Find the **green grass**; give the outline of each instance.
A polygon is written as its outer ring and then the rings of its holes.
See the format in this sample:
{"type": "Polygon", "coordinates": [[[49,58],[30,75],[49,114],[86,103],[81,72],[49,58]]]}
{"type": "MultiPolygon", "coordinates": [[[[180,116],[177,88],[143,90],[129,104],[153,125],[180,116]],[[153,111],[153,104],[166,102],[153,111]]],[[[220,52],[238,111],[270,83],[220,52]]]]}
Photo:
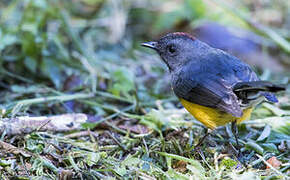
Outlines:
{"type": "MultiPolygon", "coordinates": [[[[185,4],[171,4],[166,1],[116,1],[94,0],[68,1],[46,0],[0,1],[0,109],[1,125],[5,124],[4,119],[22,116],[49,116],[70,113],[85,113],[91,121],[83,124],[82,130],[60,133],[42,132],[40,128],[28,134],[11,135],[0,127],[0,179],[51,179],[71,177],[78,179],[231,179],[289,179],[290,117],[289,90],[278,95],[280,104],[260,104],[254,112],[251,120],[239,125],[239,139],[246,166],[241,165],[234,155],[232,146],[236,146],[230,126],[220,127],[212,133],[198,151],[194,151],[195,146],[206,131],[205,127],[186,112],[171,92],[169,74],[157,55],[140,47],[140,42],[151,40],[168,31],[180,30],[182,22],[189,21],[186,28],[198,25],[205,19],[249,29],[260,34],[270,42],[277,43],[275,56],[277,61],[281,60],[285,66],[285,72],[273,72],[258,68],[259,75],[264,79],[288,84],[289,68],[287,60],[289,41],[289,34],[285,33],[286,26],[284,21],[274,27],[265,22],[262,29],[252,26],[247,19],[254,12],[262,9],[250,10],[253,4],[244,3],[217,7],[199,0],[184,0],[185,4]],[[275,156],[281,165],[274,168],[267,160],[275,156]],[[230,7],[242,7],[239,12],[233,13],[230,7]]],[[[276,6],[264,5],[269,9],[281,13],[284,18],[287,14],[285,8],[287,1],[279,1],[276,6]]],[[[263,45],[263,53],[271,53],[271,48],[263,45]]]]}

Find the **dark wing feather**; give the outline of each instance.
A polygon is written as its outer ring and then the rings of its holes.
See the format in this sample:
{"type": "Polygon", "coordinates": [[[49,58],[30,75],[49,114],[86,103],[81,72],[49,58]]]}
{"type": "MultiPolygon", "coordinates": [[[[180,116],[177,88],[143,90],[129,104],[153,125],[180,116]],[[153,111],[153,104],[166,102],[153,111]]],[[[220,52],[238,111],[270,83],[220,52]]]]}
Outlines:
{"type": "Polygon", "coordinates": [[[250,82],[245,82],[237,83],[233,88],[235,92],[246,91],[260,91],[275,92],[284,91],[286,89],[285,86],[286,85],[277,85],[267,81],[254,81],[250,82]]]}
{"type": "Polygon", "coordinates": [[[259,98],[259,96],[263,96],[269,101],[274,103],[278,101],[276,97],[273,93],[286,90],[285,85],[277,85],[267,81],[252,81],[250,82],[241,82],[236,84],[233,89],[234,91],[244,104],[248,102],[249,101],[253,100],[252,96],[253,97],[259,98]]]}

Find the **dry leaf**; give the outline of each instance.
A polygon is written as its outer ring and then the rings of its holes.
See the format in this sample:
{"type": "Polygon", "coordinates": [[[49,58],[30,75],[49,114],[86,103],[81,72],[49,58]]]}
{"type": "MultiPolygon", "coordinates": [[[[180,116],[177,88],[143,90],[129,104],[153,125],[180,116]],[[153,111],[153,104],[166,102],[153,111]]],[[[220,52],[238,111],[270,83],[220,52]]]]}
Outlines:
{"type": "Polygon", "coordinates": [[[145,126],[137,124],[138,125],[128,125],[124,124],[126,125],[119,125],[119,128],[132,132],[139,134],[145,134],[149,132],[149,129],[145,126]]]}
{"type": "Polygon", "coordinates": [[[178,171],[181,172],[185,172],[187,169],[186,165],[187,167],[187,162],[183,161],[179,161],[175,164],[173,164],[173,168],[178,171]]]}
{"type": "MultiPolygon", "coordinates": [[[[274,156],[272,157],[266,161],[275,168],[278,168],[278,170],[282,163],[280,162],[282,161],[280,161],[274,156]]],[[[269,169],[270,168],[267,164],[267,169],[269,169]]]]}

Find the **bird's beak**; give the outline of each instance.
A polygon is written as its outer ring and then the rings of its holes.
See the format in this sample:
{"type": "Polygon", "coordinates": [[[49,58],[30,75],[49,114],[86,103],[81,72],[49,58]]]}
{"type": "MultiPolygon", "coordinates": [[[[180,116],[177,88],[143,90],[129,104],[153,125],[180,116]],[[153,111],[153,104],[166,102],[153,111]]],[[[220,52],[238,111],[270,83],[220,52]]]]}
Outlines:
{"type": "Polygon", "coordinates": [[[147,47],[152,49],[156,49],[157,47],[157,42],[152,41],[150,42],[146,42],[141,44],[142,46],[147,47]]]}

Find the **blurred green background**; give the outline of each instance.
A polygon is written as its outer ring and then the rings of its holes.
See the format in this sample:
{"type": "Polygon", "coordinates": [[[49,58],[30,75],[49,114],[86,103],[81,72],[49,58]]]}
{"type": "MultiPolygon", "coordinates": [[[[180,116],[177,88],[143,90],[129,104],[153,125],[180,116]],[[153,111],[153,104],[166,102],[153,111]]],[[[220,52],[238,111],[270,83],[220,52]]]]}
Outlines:
{"type": "MultiPolygon", "coordinates": [[[[168,96],[169,90],[166,77],[162,76],[167,70],[154,53],[140,47],[140,42],[156,39],[167,32],[180,31],[188,32],[213,46],[226,50],[252,65],[256,67],[260,74],[266,73],[263,78],[269,78],[269,74],[273,73],[289,72],[289,26],[289,4],[288,0],[268,1],[230,1],[192,0],[156,1],[126,0],[122,1],[114,0],[73,0],[69,1],[45,0],[18,0],[8,1],[2,0],[0,4],[0,72],[1,104],[6,104],[5,108],[9,110],[14,104],[10,102],[38,96],[47,96],[49,92],[43,92],[37,87],[31,85],[43,85],[51,87],[60,92],[87,92],[106,91],[118,96],[134,100],[138,96],[139,100],[144,102],[168,96]]],[[[54,114],[62,109],[56,108],[55,112],[45,112],[54,114]]],[[[36,112],[30,109],[35,114],[40,114],[38,109],[36,112]]],[[[18,113],[19,109],[14,114],[18,113]]]]}
{"type": "MultiPolygon", "coordinates": [[[[227,171],[224,175],[224,164],[220,169],[213,171],[217,167],[216,152],[229,152],[223,148],[225,134],[215,136],[214,141],[220,142],[219,146],[204,149],[207,159],[197,158],[199,162],[193,161],[197,157],[192,154],[192,146],[203,132],[203,128],[190,116],[182,111],[181,106],[171,91],[167,69],[156,53],[140,46],[141,42],[155,40],[169,32],[182,31],[192,34],[204,42],[233,54],[252,66],[262,79],[288,85],[290,74],[290,30],[290,0],[242,0],[238,1],[228,0],[65,0],[0,0],[0,118],[7,118],[22,116],[45,116],[77,112],[84,113],[91,117],[89,122],[83,125],[85,129],[90,128],[99,135],[94,141],[92,137],[68,138],[62,139],[62,134],[53,135],[49,133],[44,135],[37,132],[21,137],[12,138],[2,133],[1,139],[35,154],[43,155],[47,153],[55,154],[54,158],[47,159],[37,156],[24,160],[31,168],[28,173],[32,176],[56,178],[60,168],[69,169],[76,173],[74,177],[91,177],[101,178],[129,176],[133,177],[140,172],[142,177],[168,178],[205,177],[221,178],[226,177],[231,178],[236,177],[238,172],[232,173],[233,162],[225,160],[227,171]],[[111,130],[112,136],[105,135],[102,128],[111,130]],[[56,144],[63,152],[51,147],[48,142],[56,144]],[[142,131],[137,129],[136,124],[142,125],[142,131]],[[55,159],[59,156],[64,160],[60,162],[55,159]],[[116,141],[121,143],[124,147],[116,145],[116,141]],[[118,137],[112,140],[111,136],[118,137]],[[150,135],[139,136],[146,133],[150,135]]],[[[266,159],[275,154],[284,164],[282,172],[286,174],[289,167],[289,154],[279,149],[282,143],[289,144],[289,123],[290,107],[289,90],[279,96],[280,104],[276,106],[269,104],[259,106],[252,116],[253,122],[240,127],[240,137],[250,158],[257,152],[266,159]],[[265,123],[269,125],[264,128],[265,123]]],[[[1,160],[1,165],[12,169],[5,171],[5,175],[21,175],[22,159],[4,152],[5,162],[1,160]],[[15,158],[18,164],[12,166],[15,158]]],[[[266,176],[276,171],[259,172],[244,172],[243,177],[254,177],[262,174],[266,176]]],[[[252,160],[252,165],[262,169],[266,168],[257,157],[252,160]]]]}

